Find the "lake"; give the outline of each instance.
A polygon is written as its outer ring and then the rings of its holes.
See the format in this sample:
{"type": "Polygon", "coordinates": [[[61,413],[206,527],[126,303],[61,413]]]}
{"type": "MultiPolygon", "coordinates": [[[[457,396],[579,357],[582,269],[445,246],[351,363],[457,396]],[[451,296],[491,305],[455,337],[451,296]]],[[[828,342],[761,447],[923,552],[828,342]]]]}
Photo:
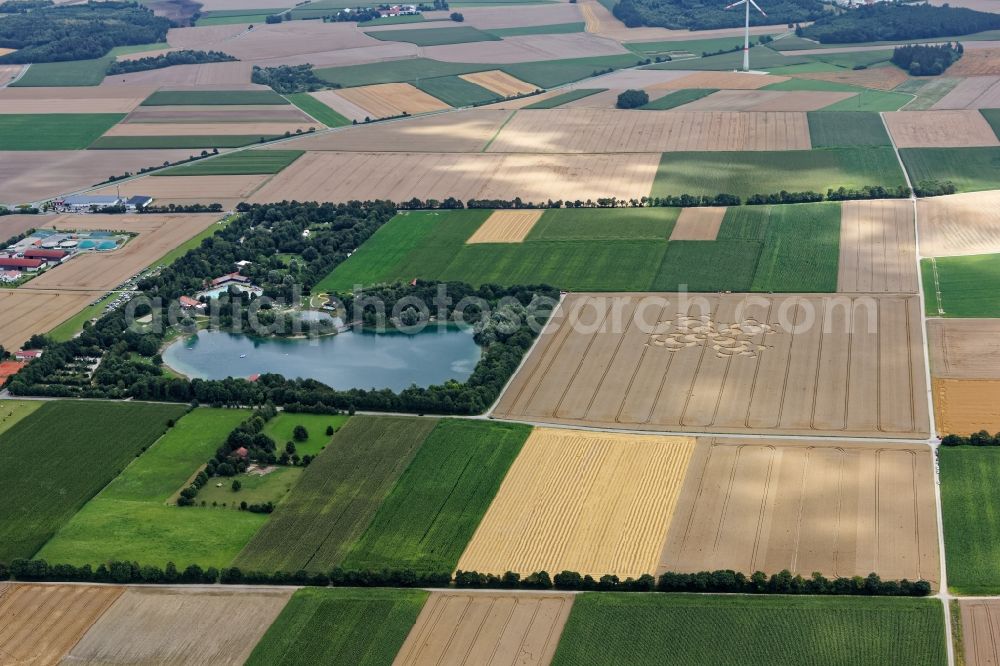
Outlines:
{"type": "Polygon", "coordinates": [[[481,355],[480,348],[475,344],[471,328],[429,328],[418,334],[360,332],[349,330],[336,335],[310,339],[254,338],[245,335],[214,331],[202,331],[171,344],[161,355],[167,366],[191,378],[222,379],[232,376],[246,378],[256,374],[277,373],[289,378],[312,378],[336,389],[359,389],[386,388],[398,391],[413,385],[424,387],[454,379],[464,381],[470,376],[481,355]]]}

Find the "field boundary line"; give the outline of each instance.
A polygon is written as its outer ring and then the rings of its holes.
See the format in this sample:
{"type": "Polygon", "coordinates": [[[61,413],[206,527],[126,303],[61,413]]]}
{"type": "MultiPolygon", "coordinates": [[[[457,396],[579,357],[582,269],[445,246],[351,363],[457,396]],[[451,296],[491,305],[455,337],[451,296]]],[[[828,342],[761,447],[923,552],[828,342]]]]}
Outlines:
{"type": "Polygon", "coordinates": [[[938,266],[935,257],[930,258],[935,289],[935,293],[938,315],[944,315],[945,311],[943,308],[943,302],[940,285],[938,266]]]}
{"type": "Polygon", "coordinates": [[[510,121],[514,118],[518,110],[514,109],[508,117],[500,126],[496,131],[493,136],[489,139],[480,152],[482,153],[486,153],[497,138],[510,121]]]}

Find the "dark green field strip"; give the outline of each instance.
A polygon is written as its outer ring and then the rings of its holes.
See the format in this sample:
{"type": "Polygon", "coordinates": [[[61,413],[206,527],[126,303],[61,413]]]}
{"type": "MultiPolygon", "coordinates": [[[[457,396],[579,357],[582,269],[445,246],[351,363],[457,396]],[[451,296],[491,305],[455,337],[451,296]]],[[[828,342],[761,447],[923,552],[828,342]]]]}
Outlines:
{"type": "Polygon", "coordinates": [[[601,92],[605,92],[608,89],[595,88],[597,89],[578,89],[569,91],[529,105],[525,106],[524,109],[547,109],[556,108],[570,102],[585,98],[601,92]]]}
{"type": "Polygon", "coordinates": [[[168,420],[181,418],[187,408],[182,405],[76,401],[48,402],[0,436],[0,486],[4,494],[4,501],[0,503],[0,562],[30,557],[90,499],[120,473],[131,460],[166,431],[168,420]]]}
{"type": "Polygon", "coordinates": [[[943,607],[938,599],[795,597],[590,593],[577,596],[553,662],[555,666],[621,664],[640,665],[683,664],[687,666],[777,666],[807,664],[851,664],[855,666],[882,666],[886,664],[920,664],[926,666],[941,666],[947,662],[943,607]]]}
{"type": "Polygon", "coordinates": [[[700,99],[719,91],[716,89],[685,89],[673,92],[650,102],[640,108],[644,110],[669,110],[700,99]]]}
{"type": "Polygon", "coordinates": [[[741,228],[763,228],[763,246],[751,286],[753,292],[836,292],[839,265],[841,209],[840,203],[828,203],[729,208],[727,212],[727,221],[731,215],[741,228]],[[750,223],[745,220],[755,215],[763,219],[757,223],[750,223]]]}
{"type": "MultiPolygon", "coordinates": [[[[673,70],[729,71],[742,68],[742,50],[706,57],[681,59],[650,65],[645,69],[673,70]]],[[[809,59],[799,56],[784,56],[764,46],[751,47],[749,56],[751,69],[763,69],[808,63],[809,59]]]]}
{"type": "Polygon", "coordinates": [[[938,316],[968,318],[1000,318],[1000,253],[979,255],[925,259],[920,262],[926,298],[926,312],[928,316],[938,316]],[[942,315],[938,310],[939,306],[945,311],[942,315]],[[935,265],[937,278],[935,283],[935,265]],[[940,288],[940,300],[937,293],[940,288]]]}
{"type": "Polygon", "coordinates": [[[673,208],[601,209],[583,208],[579,209],[554,209],[546,210],[527,236],[526,241],[544,240],[548,241],[577,240],[609,241],[620,240],[647,240],[662,241],[670,237],[681,209],[673,208]]]}
{"type": "Polygon", "coordinates": [[[433,419],[356,416],[338,431],[321,455],[306,469],[297,485],[235,560],[235,565],[248,570],[326,571],[341,563],[355,541],[369,526],[378,509],[437,422],[433,419]]]}
{"type": "Polygon", "coordinates": [[[153,93],[142,102],[141,106],[198,106],[221,105],[280,105],[289,104],[288,100],[272,90],[236,90],[230,91],[222,90],[176,91],[162,90],[153,93]]]}
{"type": "Polygon", "coordinates": [[[599,72],[608,69],[617,69],[635,66],[638,62],[635,56],[631,54],[616,55],[574,59],[507,64],[498,68],[514,77],[542,88],[549,88],[584,79],[595,75],[599,72]]]}
{"type": "Polygon", "coordinates": [[[900,155],[914,185],[918,186],[921,181],[935,180],[940,181],[950,181],[956,185],[958,192],[967,192],[997,189],[1000,178],[1000,147],[972,147],[968,148],[904,148],[899,150],[900,155]]]}
{"type": "Polygon", "coordinates": [[[940,466],[942,514],[949,589],[958,594],[969,595],[996,595],[1000,592],[1000,485],[996,481],[996,471],[1000,465],[1000,448],[980,447],[940,447],[940,466]]]}
{"type": "Polygon", "coordinates": [[[247,666],[292,666],[306,664],[325,664],[351,666],[388,666],[392,664],[430,594],[422,590],[388,589],[307,589],[297,591],[272,625],[264,635],[246,662],[247,666]]]}
{"type": "Polygon", "coordinates": [[[293,150],[245,150],[209,159],[202,162],[197,161],[193,163],[173,167],[155,172],[153,176],[190,176],[273,174],[278,173],[301,156],[305,151],[293,150]]]}
{"type": "Polygon", "coordinates": [[[103,81],[107,70],[113,59],[110,55],[96,59],[32,64],[24,75],[10,87],[74,87],[97,86],[103,81]]]}
{"type": "Polygon", "coordinates": [[[498,41],[502,38],[469,26],[461,26],[459,27],[431,28],[389,30],[368,32],[364,34],[379,40],[411,43],[421,47],[466,43],[488,41],[498,41]]]}
{"type": "Polygon", "coordinates": [[[453,570],[498,490],[503,479],[531,431],[531,426],[477,421],[443,420],[430,434],[377,513],[366,531],[345,558],[343,567],[350,570],[410,569],[419,572],[449,572],[453,570]]]}
{"type": "Polygon", "coordinates": [[[0,151],[58,150],[79,150],[84,149],[117,123],[124,119],[124,114],[101,113],[97,114],[77,113],[66,114],[0,114],[0,151]]]}
{"type": "Polygon", "coordinates": [[[649,291],[678,291],[682,290],[699,292],[736,291],[749,291],[760,255],[762,244],[758,242],[734,241],[721,240],[713,242],[697,241],[671,241],[649,291]]]}
{"type": "Polygon", "coordinates": [[[1000,138],[1000,109],[980,109],[980,112],[990,125],[997,137],[1000,138]]]}
{"type": "Polygon", "coordinates": [[[304,112],[328,127],[337,127],[350,125],[351,121],[328,106],[318,100],[307,93],[296,93],[285,95],[287,99],[304,112]]]}
{"type": "Polygon", "coordinates": [[[449,76],[435,78],[421,79],[415,83],[416,87],[455,108],[502,100],[502,96],[488,89],[455,76],[449,76]]]}
{"type": "Polygon", "coordinates": [[[203,136],[199,135],[189,135],[185,136],[108,136],[100,137],[88,147],[93,150],[163,149],[202,149],[243,147],[251,144],[278,138],[273,136],[231,135],[203,136]]]}
{"type": "Polygon", "coordinates": [[[547,25],[514,27],[510,28],[490,29],[485,31],[499,38],[515,36],[532,35],[559,34],[581,33],[585,31],[586,25],[584,22],[574,22],[570,23],[552,24],[547,25]]]}
{"type": "Polygon", "coordinates": [[[872,112],[828,111],[812,111],[807,113],[812,146],[816,148],[846,146],[890,146],[891,142],[880,115],[872,112]]]}

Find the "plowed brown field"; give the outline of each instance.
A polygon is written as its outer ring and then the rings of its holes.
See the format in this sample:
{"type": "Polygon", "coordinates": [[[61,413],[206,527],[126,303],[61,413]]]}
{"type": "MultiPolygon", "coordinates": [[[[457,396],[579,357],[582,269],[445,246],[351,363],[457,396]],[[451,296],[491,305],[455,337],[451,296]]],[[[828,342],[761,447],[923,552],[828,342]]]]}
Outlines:
{"type": "Polygon", "coordinates": [[[1000,49],[966,49],[964,56],[947,70],[947,76],[975,76],[1000,75],[1000,49]]]}
{"type": "Polygon", "coordinates": [[[502,210],[493,212],[487,219],[466,242],[470,244],[485,243],[521,243],[541,217],[544,211],[540,210],[502,210]]]}
{"type": "Polygon", "coordinates": [[[534,93],[539,87],[520,80],[500,70],[493,70],[477,73],[460,75],[460,78],[505,97],[534,93]]]}
{"type": "Polygon", "coordinates": [[[609,109],[557,109],[544,110],[521,110],[505,125],[488,150],[494,153],[592,153],[596,154],[683,151],[800,150],[812,147],[805,113],[769,112],[765,113],[654,111],[625,111],[609,109]]]}
{"type": "Polygon", "coordinates": [[[337,90],[336,94],[362,109],[372,118],[382,118],[402,115],[404,112],[413,115],[450,109],[451,107],[440,100],[407,83],[388,83],[337,90]]]}
{"type": "Polygon", "coordinates": [[[822,433],[879,437],[927,436],[929,429],[918,298],[910,295],[801,295],[570,294],[550,322],[541,339],[500,399],[494,414],[500,418],[657,431],[810,434],[822,433]]]}
{"type": "Polygon", "coordinates": [[[147,97],[154,92],[155,87],[111,88],[94,86],[86,87],[49,88],[45,87],[7,88],[0,89],[0,113],[128,113],[137,107],[147,97]]]}
{"type": "Polygon", "coordinates": [[[630,435],[536,428],[524,445],[456,568],[460,570],[499,573],[509,570],[525,574],[542,570],[553,572],[568,570],[598,576],[608,573],[634,577],[653,572],[695,442],[690,438],[630,435]]]}
{"type": "Polygon", "coordinates": [[[444,664],[472,664],[496,666],[533,665],[544,666],[551,662],[574,600],[572,595],[507,593],[474,594],[457,592],[434,592],[430,596],[394,662],[394,666],[418,666],[444,664]]]}
{"type": "MultiPolygon", "coordinates": [[[[225,209],[232,209],[238,202],[247,198],[273,176],[267,175],[229,175],[225,176],[152,176],[104,187],[94,191],[93,194],[115,194],[119,192],[122,197],[145,195],[155,197],[157,206],[172,203],[221,203],[225,209]]],[[[317,193],[309,200],[324,200],[339,201],[348,199],[329,198],[317,193]]],[[[266,201],[280,201],[287,197],[279,196],[266,201]]]]}
{"type": "Polygon", "coordinates": [[[903,111],[884,114],[885,121],[896,145],[901,148],[930,147],[999,146],[1000,142],[989,124],[978,110],[943,110],[941,111],[903,111]]]}
{"type": "Polygon", "coordinates": [[[908,80],[908,74],[895,66],[869,68],[864,70],[846,70],[842,72],[797,73],[794,78],[800,78],[827,81],[881,90],[892,90],[908,80]]]}
{"type": "Polygon", "coordinates": [[[889,200],[843,202],[842,207],[838,292],[885,293],[915,293],[918,287],[915,257],[916,246],[911,202],[889,200]]]}
{"type": "Polygon", "coordinates": [[[0,663],[9,665],[22,664],[42,665],[59,663],[96,620],[101,617],[122,593],[122,588],[109,586],[55,585],[29,585],[13,584],[0,591],[0,663]]]}
{"type": "Polygon", "coordinates": [[[993,666],[1000,663],[1000,600],[993,599],[959,600],[962,628],[965,666],[993,666]]]}
{"type": "Polygon", "coordinates": [[[971,77],[963,79],[948,93],[933,105],[932,109],[971,109],[994,108],[1000,107],[1000,76],[987,76],[985,77],[971,77]]]}
{"type": "Polygon", "coordinates": [[[983,430],[993,433],[1000,431],[1000,381],[976,379],[934,379],[932,381],[937,430],[940,437],[949,434],[966,435],[983,430]]]}
{"type": "Polygon", "coordinates": [[[179,65],[164,68],[118,75],[106,76],[100,85],[101,87],[164,86],[175,88],[181,86],[225,86],[231,87],[241,84],[251,84],[252,62],[223,62],[218,63],[179,65]]]}
{"type": "Polygon", "coordinates": [[[759,112],[774,111],[801,112],[817,110],[854,96],[852,92],[812,91],[720,90],[712,94],[679,107],[686,111],[755,111],[759,112]]]}
{"type": "Polygon", "coordinates": [[[931,374],[936,378],[963,379],[1000,379],[1000,319],[930,319],[926,322],[928,330],[931,374]]]}
{"type": "Polygon", "coordinates": [[[297,107],[290,105],[228,105],[223,107],[214,106],[140,106],[132,111],[123,122],[128,123],[165,123],[190,124],[223,123],[295,123],[316,124],[297,107]]]}
{"type": "Polygon", "coordinates": [[[298,123],[277,122],[273,123],[263,122],[250,123],[232,122],[208,123],[121,123],[112,127],[104,136],[216,136],[220,135],[253,136],[272,136],[283,135],[286,131],[294,134],[297,130],[306,131],[309,127],[318,125],[315,121],[306,120],[298,123]]]}
{"type": "Polygon", "coordinates": [[[67,659],[69,663],[100,664],[165,664],[242,665],[261,637],[284,607],[293,590],[240,591],[155,588],[129,588],[112,608],[100,618],[72,650],[67,659]]]}
{"type": "Polygon", "coordinates": [[[920,235],[920,255],[926,257],[950,256],[1000,252],[1000,191],[988,191],[920,199],[917,204],[920,235]]]}
{"type": "Polygon", "coordinates": [[[105,293],[100,291],[75,291],[69,292],[30,290],[23,288],[9,290],[0,290],[0,310],[4,315],[0,322],[0,346],[14,350],[19,349],[33,334],[47,332],[79,312],[98,297],[105,293]]]}
{"type": "Polygon", "coordinates": [[[682,209],[670,236],[668,240],[681,240],[712,241],[716,239],[726,213],[726,207],[701,207],[682,209]]]}
{"type": "Polygon", "coordinates": [[[930,447],[901,447],[888,444],[864,444],[712,440],[710,444],[699,448],[688,475],[660,563],[660,571],[692,572],[721,569],[773,573],[786,569],[806,577],[816,571],[828,576],[864,576],[874,571],[885,579],[925,579],[937,586],[939,566],[933,454],[930,447]]]}

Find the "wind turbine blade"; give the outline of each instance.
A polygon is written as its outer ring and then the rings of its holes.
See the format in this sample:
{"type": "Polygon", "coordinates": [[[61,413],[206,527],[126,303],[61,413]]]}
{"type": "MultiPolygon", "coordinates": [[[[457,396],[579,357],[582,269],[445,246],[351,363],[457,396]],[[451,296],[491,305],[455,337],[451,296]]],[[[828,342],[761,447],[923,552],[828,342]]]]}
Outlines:
{"type": "Polygon", "coordinates": [[[726,10],[745,4],[749,0],[741,0],[738,2],[736,2],[729,5],[724,8],[726,10]]]}
{"type": "Polygon", "coordinates": [[[758,10],[762,15],[766,17],[767,15],[757,4],[754,0],[748,0],[752,6],[758,10]]]}

